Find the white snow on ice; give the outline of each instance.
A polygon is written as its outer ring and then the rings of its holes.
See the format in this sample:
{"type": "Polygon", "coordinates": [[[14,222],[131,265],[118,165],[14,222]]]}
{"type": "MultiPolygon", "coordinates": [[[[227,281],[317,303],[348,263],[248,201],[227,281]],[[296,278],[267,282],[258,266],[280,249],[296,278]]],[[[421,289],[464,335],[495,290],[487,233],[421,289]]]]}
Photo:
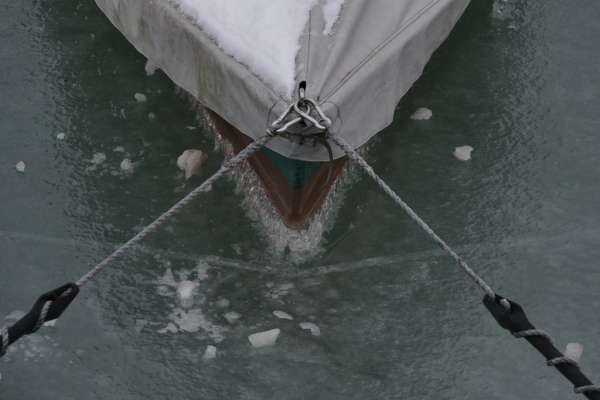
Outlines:
{"type": "Polygon", "coordinates": [[[206,360],[216,358],[216,352],[217,350],[215,346],[208,345],[205,351],[204,357],[202,358],[206,360]]]}
{"type": "Polygon", "coordinates": [[[250,341],[253,347],[260,347],[272,345],[275,343],[280,333],[280,329],[274,329],[268,331],[256,333],[248,336],[249,341],[250,341]]]}
{"type": "Polygon", "coordinates": [[[429,120],[432,116],[433,115],[431,110],[426,108],[419,108],[412,114],[410,118],[413,120],[429,120]]]}
{"type": "MultiPolygon", "coordinates": [[[[212,38],[223,51],[245,65],[255,74],[286,98],[291,99],[294,88],[295,68],[295,59],[300,49],[299,40],[308,21],[312,9],[319,4],[320,0],[280,0],[276,1],[266,0],[248,0],[240,2],[217,0],[175,0],[183,12],[189,16],[212,38]]],[[[342,8],[344,0],[322,0],[325,20],[324,36],[330,34],[342,8]]]]}
{"type": "Polygon", "coordinates": [[[473,150],[473,148],[469,146],[463,146],[455,148],[455,152],[453,154],[456,158],[462,161],[468,161],[471,157],[471,153],[473,150]]]}
{"type": "Polygon", "coordinates": [[[300,323],[299,326],[303,329],[307,329],[311,331],[312,335],[316,336],[320,336],[321,332],[320,333],[320,328],[316,325],[312,323],[306,322],[304,323],[300,323]]]}
{"type": "Polygon", "coordinates": [[[289,314],[282,311],[276,310],[272,312],[277,318],[284,319],[293,320],[294,318],[290,315],[289,314]]]}

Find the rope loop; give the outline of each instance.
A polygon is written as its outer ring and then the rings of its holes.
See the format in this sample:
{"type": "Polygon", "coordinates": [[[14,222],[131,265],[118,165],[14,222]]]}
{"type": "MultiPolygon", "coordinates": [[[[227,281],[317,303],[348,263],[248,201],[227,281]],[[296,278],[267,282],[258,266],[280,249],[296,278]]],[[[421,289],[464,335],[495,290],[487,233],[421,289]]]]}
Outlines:
{"type": "Polygon", "coordinates": [[[577,394],[583,394],[593,392],[600,392],[600,386],[596,385],[589,385],[585,386],[576,387],[573,391],[577,394]]]}
{"type": "Polygon", "coordinates": [[[558,358],[551,359],[546,361],[546,365],[551,367],[560,364],[571,364],[575,366],[579,369],[581,370],[581,368],[579,364],[574,360],[568,357],[556,357],[558,358]]]}
{"type": "Polygon", "coordinates": [[[547,339],[553,346],[554,342],[552,338],[549,334],[542,330],[534,329],[530,329],[532,330],[528,330],[519,332],[511,332],[515,338],[523,338],[527,337],[538,336],[542,337],[546,339],[547,339]]]}

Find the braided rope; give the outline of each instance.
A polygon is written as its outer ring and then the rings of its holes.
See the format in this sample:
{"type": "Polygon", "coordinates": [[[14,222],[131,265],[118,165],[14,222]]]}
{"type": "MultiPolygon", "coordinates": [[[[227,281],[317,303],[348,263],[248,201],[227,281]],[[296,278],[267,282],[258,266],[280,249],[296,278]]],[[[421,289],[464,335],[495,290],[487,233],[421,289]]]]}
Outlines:
{"type": "Polygon", "coordinates": [[[518,332],[510,332],[517,338],[522,338],[534,336],[540,336],[545,338],[554,346],[554,342],[551,336],[543,330],[533,329],[534,330],[530,330],[518,332]]]}
{"type": "Polygon", "coordinates": [[[581,368],[577,362],[577,361],[567,357],[559,357],[546,361],[547,366],[555,366],[559,364],[571,364],[575,366],[579,369],[581,369],[581,368]]]}
{"type": "MultiPolygon", "coordinates": [[[[495,293],[451,248],[408,206],[373,170],[360,155],[359,155],[340,137],[335,133],[329,130],[329,136],[345,153],[350,159],[361,167],[403,210],[428,234],[431,239],[441,247],[446,254],[450,256],[467,275],[492,299],[496,299],[495,293]]],[[[509,310],[510,304],[506,302],[502,305],[509,310]]]]}
{"type": "Polygon", "coordinates": [[[38,331],[40,329],[44,322],[48,312],[53,302],[54,301],[48,300],[44,305],[41,312],[35,327],[34,327],[30,333],[34,333],[38,331]]]}
{"type": "Polygon", "coordinates": [[[6,327],[2,330],[1,334],[0,353],[0,357],[4,356],[8,348],[9,343],[9,339],[8,328],[10,327],[6,327]]]}
{"type": "Polygon", "coordinates": [[[583,386],[575,388],[574,391],[577,394],[581,394],[589,392],[600,392],[600,386],[596,385],[591,385],[587,386],[583,386]]]}
{"type": "Polygon", "coordinates": [[[220,178],[228,172],[246,160],[275,136],[271,131],[267,131],[267,133],[249,145],[237,155],[227,162],[212,176],[161,216],[131,239],[80,279],[76,284],[81,287],[127,251],[147,235],[155,231],[161,225],[169,219],[220,178]]]}

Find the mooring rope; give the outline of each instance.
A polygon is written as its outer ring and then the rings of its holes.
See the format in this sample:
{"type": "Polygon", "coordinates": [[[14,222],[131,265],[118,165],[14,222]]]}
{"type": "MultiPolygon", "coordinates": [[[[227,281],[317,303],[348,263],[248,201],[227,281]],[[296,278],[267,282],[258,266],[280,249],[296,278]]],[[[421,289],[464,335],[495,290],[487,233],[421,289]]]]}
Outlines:
{"type": "Polygon", "coordinates": [[[155,231],[165,222],[172,217],[224,175],[245,161],[270,140],[278,134],[272,129],[244,149],[230,160],[225,162],[218,171],[153,222],[79,279],[76,284],[69,284],[41,296],[28,314],[12,326],[4,327],[0,332],[0,357],[4,356],[9,346],[24,335],[34,333],[42,326],[45,321],[56,319],[66,308],[77,294],[80,287],[84,285],[146,236],[155,231]]]}
{"type": "Polygon", "coordinates": [[[237,155],[230,160],[224,163],[217,172],[175,205],[136,235],[112,254],[82,277],[75,283],[80,287],[84,285],[90,280],[146,236],[154,231],[178,212],[199,195],[206,190],[221,177],[234,168],[246,160],[253,154],[267,143],[275,135],[270,129],[267,133],[249,145],[237,155]]]}
{"type": "Polygon", "coordinates": [[[359,154],[355,151],[339,136],[330,130],[329,136],[344,152],[351,160],[357,164],[393,199],[428,235],[433,241],[441,247],[446,254],[450,256],[467,275],[489,296],[494,299],[496,298],[495,292],[441,239],[400,197],[380,178],[359,154]]]}
{"type": "MultiPolygon", "coordinates": [[[[584,375],[578,363],[574,360],[567,357],[554,346],[551,336],[543,330],[536,329],[528,320],[521,306],[498,295],[413,211],[374,171],[359,154],[350,147],[343,139],[329,128],[328,137],[341,148],[351,161],[359,165],[430,237],[434,242],[438,244],[479,287],[486,293],[484,304],[502,328],[507,329],[517,338],[524,338],[546,357],[548,366],[553,366],[573,384],[575,393],[583,395],[592,400],[600,400],[600,386],[593,385],[591,381],[584,375]]],[[[328,123],[328,127],[332,126],[328,123]]]]}

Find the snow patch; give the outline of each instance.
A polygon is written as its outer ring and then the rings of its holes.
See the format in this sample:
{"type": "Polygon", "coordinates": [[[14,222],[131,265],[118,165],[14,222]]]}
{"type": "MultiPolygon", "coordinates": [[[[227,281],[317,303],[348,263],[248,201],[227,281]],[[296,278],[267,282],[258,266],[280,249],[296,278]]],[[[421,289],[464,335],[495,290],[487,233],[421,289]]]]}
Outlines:
{"type": "Polygon", "coordinates": [[[243,64],[281,95],[291,100],[295,86],[295,59],[300,49],[299,40],[309,19],[311,10],[319,4],[323,5],[325,24],[324,35],[329,34],[338,18],[343,4],[343,0],[280,0],[276,1],[266,0],[224,1],[220,0],[175,0],[183,12],[189,16],[211,37],[224,52],[243,64]]]}

